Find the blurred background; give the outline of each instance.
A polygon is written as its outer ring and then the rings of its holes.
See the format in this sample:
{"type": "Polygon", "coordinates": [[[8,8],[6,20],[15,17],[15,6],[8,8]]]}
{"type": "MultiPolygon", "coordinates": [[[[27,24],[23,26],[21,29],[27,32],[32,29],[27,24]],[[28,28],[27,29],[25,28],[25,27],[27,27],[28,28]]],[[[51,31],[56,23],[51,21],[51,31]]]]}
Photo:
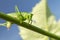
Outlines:
{"type": "MultiPolygon", "coordinates": [[[[15,8],[14,8],[16,4],[19,8],[19,10],[23,12],[23,11],[27,12],[31,12],[33,7],[41,0],[0,0],[0,12],[8,13],[15,12],[15,8]]],[[[14,24],[13,26],[12,24],[11,30],[10,28],[9,32],[7,28],[2,26],[1,28],[0,26],[0,40],[22,40],[21,36],[19,36],[18,32],[19,34],[19,31],[16,24],[14,24]]],[[[52,13],[56,16],[56,20],[60,19],[60,0],[48,0],[48,5],[52,13]]],[[[2,23],[6,21],[2,19],[1,20],[0,18],[0,23],[2,23]]]]}

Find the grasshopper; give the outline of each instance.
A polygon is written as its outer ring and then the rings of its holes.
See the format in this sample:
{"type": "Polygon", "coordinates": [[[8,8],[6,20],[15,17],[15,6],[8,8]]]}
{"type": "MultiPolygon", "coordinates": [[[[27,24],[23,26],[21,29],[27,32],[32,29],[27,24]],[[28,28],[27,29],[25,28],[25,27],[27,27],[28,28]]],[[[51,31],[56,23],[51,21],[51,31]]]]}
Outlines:
{"type": "MultiPolygon", "coordinates": [[[[19,21],[20,19],[20,23],[21,23],[27,20],[28,22],[28,23],[32,24],[32,18],[33,14],[31,13],[25,12],[21,12],[19,11],[17,6],[15,6],[15,8],[16,12],[14,13],[10,13],[6,15],[8,15],[18,19],[19,21]]],[[[7,27],[9,30],[10,28],[13,23],[9,21],[6,21],[6,23],[0,24],[0,27],[2,25],[3,27],[3,25],[7,27]]]]}

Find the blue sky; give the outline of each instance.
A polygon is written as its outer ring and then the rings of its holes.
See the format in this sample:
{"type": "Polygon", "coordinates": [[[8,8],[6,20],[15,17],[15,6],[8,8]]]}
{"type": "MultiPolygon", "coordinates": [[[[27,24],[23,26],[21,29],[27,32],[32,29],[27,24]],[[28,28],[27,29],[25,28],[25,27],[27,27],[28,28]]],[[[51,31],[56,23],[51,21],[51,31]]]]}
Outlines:
{"type": "Polygon", "coordinates": [[[48,0],[48,5],[51,11],[56,17],[57,20],[60,19],[60,0],[48,0]]]}
{"type": "MultiPolygon", "coordinates": [[[[38,0],[0,0],[0,11],[7,13],[14,12],[15,11],[14,7],[16,4],[19,8],[21,12],[22,11],[31,12],[33,5],[34,7],[36,3],[40,1],[38,0]]],[[[11,29],[8,31],[6,27],[0,27],[0,40],[21,40],[21,38],[18,33],[19,33],[19,31],[16,24],[15,24],[13,25],[12,25],[11,29]]],[[[48,0],[48,5],[51,11],[56,17],[57,21],[60,17],[60,0],[48,0]]],[[[4,22],[4,20],[3,22],[1,18],[0,23],[4,22]]]]}

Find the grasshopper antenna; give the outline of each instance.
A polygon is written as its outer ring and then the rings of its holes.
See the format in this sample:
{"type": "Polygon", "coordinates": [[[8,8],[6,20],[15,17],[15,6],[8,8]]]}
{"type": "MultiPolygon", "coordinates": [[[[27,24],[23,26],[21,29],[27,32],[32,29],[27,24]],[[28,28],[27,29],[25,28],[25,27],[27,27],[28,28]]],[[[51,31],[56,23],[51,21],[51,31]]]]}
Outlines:
{"type": "Polygon", "coordinates": [[[21,16],[23,17],[17,6],[18,5],[15,5],[15,9],[18,16],[18,17],[21,16]]]}

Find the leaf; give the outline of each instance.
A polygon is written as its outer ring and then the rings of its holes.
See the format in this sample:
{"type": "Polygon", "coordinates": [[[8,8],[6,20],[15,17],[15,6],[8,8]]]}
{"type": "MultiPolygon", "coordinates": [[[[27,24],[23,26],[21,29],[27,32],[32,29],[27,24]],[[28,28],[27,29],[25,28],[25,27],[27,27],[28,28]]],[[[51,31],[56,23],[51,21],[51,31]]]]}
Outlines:
{"type": "Polygon", "coordinates": [[[6,23],[0,23],[0,28],[2,26],[6,26],[6,23]]]}
{"type": "Polygon", "coordinates": [[[6,24],[7,29],[9,30],[12,24],[12,22],[7,21],[6,24]]]}

